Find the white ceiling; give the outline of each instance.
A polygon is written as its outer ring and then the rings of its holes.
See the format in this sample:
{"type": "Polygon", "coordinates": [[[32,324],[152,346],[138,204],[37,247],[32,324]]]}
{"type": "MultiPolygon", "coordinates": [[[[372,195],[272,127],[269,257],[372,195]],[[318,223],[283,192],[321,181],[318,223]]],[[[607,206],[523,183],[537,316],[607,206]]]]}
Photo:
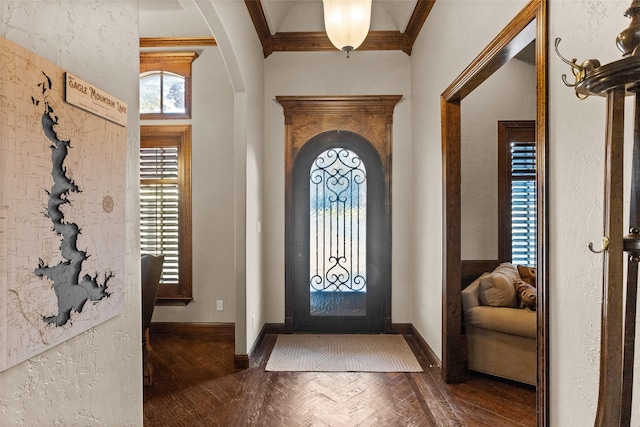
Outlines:
{"type": "Polygon", "coordinates": [[[139,29],[140,37],[194,37],[213,36],[199,11],[191,0],[140,0],[139,29]]]}
{"type": "Polygon", "coordinates": [[[178,10],[182,10],[182,6],[178,0],[139,0],[139,7],[141,12],[154,11],[163,11],[178,10]]]}
{"type": "MultiPolygon", "coordinates": [[[[324,31],[323,8],[321,0],[261,0],[263,8],[271,33],[295,31],[324,31]]],[[[403,32],[415,7],[417,0],[373,0],[371,30],[395,30],[403,32]]]]}
{"type": "MultiPolygon", "coordinates": [[[[140,37],[149,37],[211,36],[209,30],[192,0],[140,0],[140,37]]],[[[322,0],[261,0],[262,5],[271,33],[299,31],[324,31],[322,0]]],[[[371,30],[392,30],[404,32],[406,26],[418,0],[373,0],[371,30]]],[[[241,2],[241,0],[229,0],[241,2]]]]}

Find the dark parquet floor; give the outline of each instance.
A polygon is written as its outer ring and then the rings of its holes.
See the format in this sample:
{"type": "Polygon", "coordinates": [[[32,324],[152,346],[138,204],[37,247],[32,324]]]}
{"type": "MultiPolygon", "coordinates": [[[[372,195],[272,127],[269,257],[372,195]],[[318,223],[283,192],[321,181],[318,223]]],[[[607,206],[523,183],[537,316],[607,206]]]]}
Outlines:
{"type": "Polygon", "coordinates": [[[405,336],[424,369],[424,373],[335,373],[265,372],[264,368],[278,335],[267,335],[257,349],[248,370],[235,370],[233,366],[234,348],[232,338],[216,336],[182,336],[174,334],[158,334],[151,337],[154,385],[144,387],[144,423],[145,427],[164,426],[260,426],[275,427],[320,426],[341,427],[364,426],[481,426],[494,427],[535,426],[535,388],[475,375],[463,384],[447,385],[441,380],[439,368],[431,366],[411,336],[405,336]]]}

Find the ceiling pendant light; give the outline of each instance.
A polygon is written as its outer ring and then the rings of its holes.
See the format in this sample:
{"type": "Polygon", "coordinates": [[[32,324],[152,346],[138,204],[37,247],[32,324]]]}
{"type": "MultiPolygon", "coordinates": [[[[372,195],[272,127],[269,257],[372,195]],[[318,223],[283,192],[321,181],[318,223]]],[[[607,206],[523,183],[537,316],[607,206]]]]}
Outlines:
{"type": "Polygon", "coordinates": [[[325,30],[329,39],[336,48],[345,52],[348,58],[351,51],[358,48],[365,39],[368,33],[370,25],[372,0],[323,0],[325,30]]]}

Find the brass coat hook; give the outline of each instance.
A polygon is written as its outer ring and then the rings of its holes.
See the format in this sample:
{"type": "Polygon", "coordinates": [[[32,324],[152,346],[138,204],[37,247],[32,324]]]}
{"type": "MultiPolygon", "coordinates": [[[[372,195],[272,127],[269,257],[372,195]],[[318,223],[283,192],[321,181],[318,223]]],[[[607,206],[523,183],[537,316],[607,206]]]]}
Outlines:
{"type": "Polygon", "coordinates": [[[594,250],[593,247],[593,243],[591,242],[588,243],[588,247],[591,252],[596,254],[601,253],[607,250],[609,246],[610,241],[608,237],[607,238],[606,236],[602,238],[602,246],[600,250],[594,250]]]}
{"type": "MultiPolygon", "coordinates": [[[[596,59],[588,59],[584,61],[580,65],[576,64],[578,59],[574,58],[570,61],[561,55],[558,48],[561,38],[557,37],[555,40],[555,51],[558,57],[572,68],[572,73],[575,79],[574,84],[567,81],[567,74],[562,74],[562,81],[566,86],[575,88],[586,79],[587,74],[600,66],[600,62],[596,59]]],[[[589,95],[581,96],[576,91],[576,97],[581,100],[586,99],[589,95]]]]}

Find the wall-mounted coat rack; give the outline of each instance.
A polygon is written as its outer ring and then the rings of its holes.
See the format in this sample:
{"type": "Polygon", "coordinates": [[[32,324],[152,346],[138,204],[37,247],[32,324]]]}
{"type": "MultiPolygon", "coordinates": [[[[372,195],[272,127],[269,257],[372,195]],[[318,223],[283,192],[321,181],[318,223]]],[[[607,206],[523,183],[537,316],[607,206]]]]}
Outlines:
{"type": "Polygon", "coordinates": [[[638,274],[638,262],[640,258],[640,26],[640,0],[634,0],[624,15],[631,18],[630,26],[617,36],[616,43],[624,58],[604,65],[594,59],[587,60],[578,65],[576,58],[570,61],[562,57],[558,51],[559,38],[555,41],[556,52],[563,61],[572,67],[575,82],[568,82],[566,75],[562,76],[564,83],[575,89],[576,96],[581,100],[591,96],[602,96],[607,98],[607,117],[605,149],[604,228],[603,246],[601,251],[593,251],[593,244],[589,242],[589,248],[594,252],[604,252],[604,261],[599,392],[595,426],[630,426],[631,417],[638,274]],[[631,188],[629,234],[623,237],[623,167],[625,95],[635,96],[634,131],[631,188]],[[627,284],[623,284],[624,270],[624,257],[623,252],[627,252],[627,284]]]}

